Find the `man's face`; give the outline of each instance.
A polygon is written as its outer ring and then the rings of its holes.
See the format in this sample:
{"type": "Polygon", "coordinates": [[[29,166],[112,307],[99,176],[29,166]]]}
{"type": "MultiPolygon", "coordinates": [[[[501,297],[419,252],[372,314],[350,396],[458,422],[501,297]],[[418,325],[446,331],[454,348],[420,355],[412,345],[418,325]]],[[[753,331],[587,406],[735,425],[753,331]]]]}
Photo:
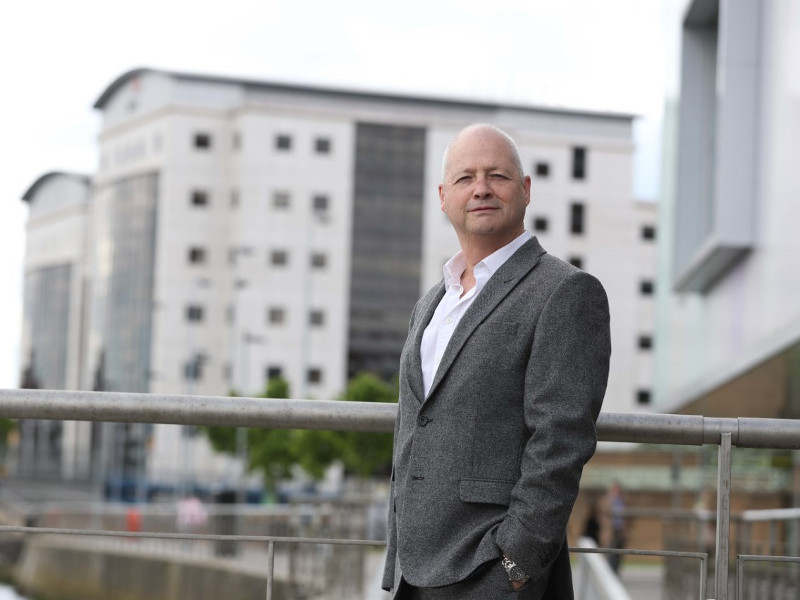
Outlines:
{"type": "Polygon", "coordinates": [[[478,129],[464,134],[454,141],[450,149],[443,182],[439,187],[441,208],[453,224],[462,246],[470,243],[487,244],[500,248],[522,233],[525,210],[530,200],[530,178],[521,176],[514,163],[512,150],[504,137],[489,129],[478,129]]]}

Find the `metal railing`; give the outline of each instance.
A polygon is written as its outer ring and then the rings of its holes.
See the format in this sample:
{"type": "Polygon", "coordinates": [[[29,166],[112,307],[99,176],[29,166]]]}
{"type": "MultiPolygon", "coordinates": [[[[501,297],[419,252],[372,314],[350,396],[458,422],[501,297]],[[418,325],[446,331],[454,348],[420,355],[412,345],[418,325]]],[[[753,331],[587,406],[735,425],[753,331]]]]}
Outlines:
{"type": "MultiPolygon", "coordinates": [[[[9,418],[154,423],[188,425],[219,425],[247,427],[385,432],[393,431],[397,405],[374,403],[192,396],[180,396],[103,392],[28,390],[0,390],[0,416],[9,418]]],[[[597,426],[598,438],[603,441],[684,445],[718,445],[717,505],[714,600],[729,600],[728,582],[730,546],[731,455],[733,446],[749,448],[800,449],[800,421],[775,419],[737,418],[712,418],[684,415],[606,413],[600,416],[597,426]]],[[[273,554],[275,542],[300,543],[322,541],[257,537],[250,541],[267,542],[273,554]]],[[[375,544],[365,540],[324,540],[326,544],[375,544]]],[[[272,564],[271,558],[269,568],[267,598],[271,598],[272,564]]],[[[761,559],[741,555],[738,562],[761,559]]],[[[37,532],[28,528],[11,528],[23,532],[37,532]]],[[[154,534],[135,534],[144,537],[159,537],[154,534]]],[[[216,536],[202,536],[198,539],[216,539],[216,536]]]]}

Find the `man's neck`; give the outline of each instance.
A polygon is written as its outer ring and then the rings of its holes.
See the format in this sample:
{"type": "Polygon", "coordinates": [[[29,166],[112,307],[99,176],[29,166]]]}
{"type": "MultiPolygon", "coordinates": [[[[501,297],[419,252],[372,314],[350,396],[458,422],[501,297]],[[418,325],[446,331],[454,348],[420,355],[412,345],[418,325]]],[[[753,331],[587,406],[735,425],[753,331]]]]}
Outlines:
{"type": "Polygon", "coordinates": [[[470,236],[463,239],[459,238],[463,256],[467,265],[465,272],[472,276],[473,270],[476,265],[487,257],[510,243],[524,232],[524,227],[520,227],[518,231],[509,236],[505,236],[500,239],[489,236],[470,236]]]}

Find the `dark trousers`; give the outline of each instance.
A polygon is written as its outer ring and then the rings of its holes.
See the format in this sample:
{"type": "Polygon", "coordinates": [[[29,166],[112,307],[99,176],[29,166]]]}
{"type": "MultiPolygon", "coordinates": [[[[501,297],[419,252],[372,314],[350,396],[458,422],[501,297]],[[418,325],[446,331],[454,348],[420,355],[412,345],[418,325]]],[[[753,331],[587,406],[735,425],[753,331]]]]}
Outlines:
{"type": "Polygon", "coordinates": [[[546,581],[529,581],[519,590],[514,590],[499,559],[489,563],[470,578],[448,586],[432,588],[420,588],[412,586],[402,579],[394,600],[542,600],[546,586],[546,581]]]}

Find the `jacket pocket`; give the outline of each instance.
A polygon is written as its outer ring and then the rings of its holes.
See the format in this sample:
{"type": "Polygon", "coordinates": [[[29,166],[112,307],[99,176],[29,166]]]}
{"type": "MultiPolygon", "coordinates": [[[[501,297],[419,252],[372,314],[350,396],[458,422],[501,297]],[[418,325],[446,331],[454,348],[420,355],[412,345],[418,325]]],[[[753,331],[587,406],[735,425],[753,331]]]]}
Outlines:
{"type": "Polygon", "coordinates": [[[461,479],[459,487],[459,491],[460,499],[465,502],[494,504],[498,504],[508,506],[511,500],[511,493],[513,488],[517,483],[513,481],[481,479],[461,479]]]}

